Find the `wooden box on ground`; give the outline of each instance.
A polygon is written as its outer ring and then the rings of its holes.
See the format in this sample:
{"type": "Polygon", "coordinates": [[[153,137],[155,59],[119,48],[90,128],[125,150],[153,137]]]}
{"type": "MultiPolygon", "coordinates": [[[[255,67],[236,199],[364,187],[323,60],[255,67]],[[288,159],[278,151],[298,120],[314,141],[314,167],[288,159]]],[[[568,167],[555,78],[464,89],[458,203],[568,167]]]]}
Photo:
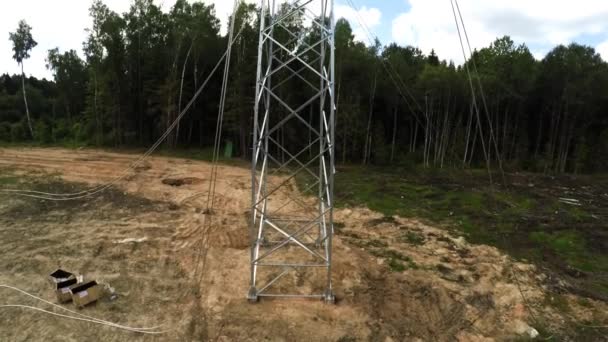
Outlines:
{"type": "Polygon", "coordinates": [[[77,307],[81,308],[100,299],[102,294],[102,287],[95,281],[92,281],[81,284],[78,284],[78,286],[71,288],[71,296],[74,303],[77,307]]]}
{"type": "Polygon", "coordinates": [[[51,284],[55,290],[57,288],[57,284],[67,281],[71,279],[75,279],[76,277],[75,275],[69,272],[62,270],[63,269],[59,269],[49,275],[49,280],[51,284]]]}
{"type": "Polygon", "coordinates": [[[79,285],[77,282],[77,279],[73,278],[56,284],[56,289],[55,289],[58,302],[61,303],[66,303],[72,301],[72,298],[71,289],[79,285]]]}

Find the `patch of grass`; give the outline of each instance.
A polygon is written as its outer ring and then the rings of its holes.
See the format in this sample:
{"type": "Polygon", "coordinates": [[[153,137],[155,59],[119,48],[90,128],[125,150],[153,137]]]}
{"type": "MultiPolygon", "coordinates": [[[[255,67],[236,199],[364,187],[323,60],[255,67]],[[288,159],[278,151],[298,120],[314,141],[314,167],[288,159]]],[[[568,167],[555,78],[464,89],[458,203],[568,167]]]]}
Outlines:
{"type": "Polygon", "coordinates": [[[372,247],[377,247],[381,248],[384,247],[388,247],[388,244],[385,242],[380,240],[374,239],[371,240],[367,242],[367,246],[372,247]]]}
{"type": "Polygon", "coordinates": [[[565,313],[570,313],[572,310],[570,306],[566,297],[559,294],[548,294],[545,296],[544,303],[546,305],[552,307],[558,311],[558,312],[565,313]]]}
{"type": "MultiPolygon", "coordinates": [[[[204,161],[211,162],[213,159],[213,149],[209,148],[199,149],[195,148],[183,149],[184,148],[166,149],[166,148],[157,152],[158,155],[169,157],[179,158],[184,159],[204,161]]],[[[219,163],[228,165],[237,166],[249,167],[251,162],[237,157],[229,158],[224,156],[224,150],[222,145],[218,159],[219,163]]]]}
{"type": "Polygon", "coordinates": [[[388,264],[390,268],[393,272],[402,272],[406,270],[406,266],[402,263],[399,261],[395,259],[390,259],[388,264]]]}
{"type": "MultiPolygon", "coordinates": [[[[560,189],[555,187],[561,184],[570,188],[579,188],[585,184],[600,193],[608,193],[608,179],[600,177],[571,179],[528,174],[507,174],[507,187],[501,184],[499,175],[495,175],[495,185],[490,185],[486,170],[437,170],[414,167],[403,168],[397,167],[390,168],[347,166],[337,169],[335,205],[343,207],[365,206],[390,218],[394,216],[413,217],[464,235],[469,242],[495,246],[517,258],[542,264],[568,278],[568,271],[564,265],[586,272],[600,272],[598,276],[577,279],[576,283],[608,299],[608,248],[606,243],[608,231],[604,222],[593,217],[604,217],[601,211],[592,212],[593,208],[607,207],[606,199],[600,196],[592,206],[575,206],[559,203],[560,189]]],[[[415,245],[422,242],[416,235],[405,235],[401,241],[415,245]]],[[[387,222],[383,219],[374,224],[387,222]]]]}
{"type": "Polygon", "coordinates": [[[569,217],[571,220],[583,222],[587,220],[592,219],[591,214],[590,214],[581,208],[580,207],[564,204],[562,204],[561,208],[569,217]]]}
{"type": "Polygon", "coordinates": [[[566,230],[549,233],[540,231],[530,233],[530,239],[548,250],[567,262],[569,266],[587,272],[599,272],[608,270],[608,257],[604,256],[594,256],[591,252],[584,237],[579,231],[573,230],[566,230]]]}
{"type": "Polygon", "coordinates": [[[423,245],[425,243],[425,239],[423,235],[421,233],[409,231],[402,238],[402,240],[412,245],[419,246],[419,245],[423,245]]]}
{"type": "Polygon", "coordinates": [[[394,217],[390,216],[385,216],[383,217],[378,219],[374,219],[367,222],[368,225],[371,226],[376,226],[385,223],[392,223],[392,224],[396,223],[396,221],[394,217]]]}
{"type": "Polygon", "coordinates": [[[339,342],[357,342],[357,339],[355,337],[349,336],[342,336],[336,341],[339,342]]]}
{"type": "Polygon", "coordinates": [[[404,271],[406,269],[419,269],[419,267],[410,257],[399,252],[391,249],[373,249],[369,253],[377,257],[389,260],[388,264],[391,270],[398,272],[404,271]]]}
{"type": "Polygon", "coordinates": [[[334,224],[334,229],[337,231],[339,231],[343,229],[344,227],[345,229],[345,224],[342,222],[334,221],[333,226],[334,224]]]}
{"type": "Polygon", "coordinates": [[[578,298],[577,303],[582,306],[584,307],[591,308],[593,307],[592,303],[586,298],[578,298]]]}
{"type": "MultiPolygon", "coordinates": [[[[33,222],[40,221],[57,220],[63,222],[69,222],[76,213],[73,209],[82,206],[86,207],[87,205],[96,206],[102,203],[112,203],[112,209],[102,210],[97,210],[92,218],[102,219],[108,216],[121,212],[156,206],[160,206],[161,204],[147,199],[126,194],[118,189],[110,188],[96,195],[89,198],[70,201],[53,201],[41,200],[25,197],[18,197],[17,201],[7,201],[8,206],[3,211],[0,219],[7,219],[28,217],[33,222]],[[48,215],[51,213],[60,213],[60,215],[48,215]]],[[[24,190],[29,190],[52,193],[77,193],[91,188],[88,185],[79,183],[65,182],[52,175],[45,175],[45,178],[35,178],[26,176],[18,178],[18,182],[22,182],[23,186],[19,186],[24,190]]]]}
{"type": "Polygon", "coordinates": [[[19,178],[14,176],[6,176],[0,175],[0,186],[6,186],[15,185],[19,183],[19,178]]]}

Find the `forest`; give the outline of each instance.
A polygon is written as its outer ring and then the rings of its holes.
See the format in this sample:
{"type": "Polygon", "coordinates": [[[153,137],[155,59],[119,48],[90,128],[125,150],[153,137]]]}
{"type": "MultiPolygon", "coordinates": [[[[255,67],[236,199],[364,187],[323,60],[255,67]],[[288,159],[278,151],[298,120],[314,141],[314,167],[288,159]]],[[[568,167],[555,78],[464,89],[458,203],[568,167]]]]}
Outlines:
{"type": "MultiPolygon", "coordinates": [[[[373,46],[356,41],[348,21],[340,18],[336,24],[336,97],[337,103],[336,162],[347,164],[393,165],[416,164],[439,168],[464,168],[485,167],[488,160],[493,167],[549,173],[602,173],[608,171],[608,65],[593,48],[574,43],[555,47],[541,60],[536,60],[525,44],[518,45],[508,36],[498,38],[489,46],[472,52],[472,58],[463,65],[444,60],[433,52],[427,55],[414,46],[382,45],[377,41],[373,46]]],[[[0,141],[5,143],[76,144],[80,146],[145,147],[155,142],[172,123],[207,77],[226,49],[229,40],[220,31],[220,23],[213,6],[180,0],[166,13],[151,0],[134,0],[128,12],[120,14],[112,11],[100,0],[95,0],[90,9],[91,23],[82,46],[66,51],[48,50],[47,67],[55,75],[52,81],[17,75],[0,75],[0,141]],[[83,60],[76,51],[81,48],[85,51],[83,60]]],[[[223,143],[232,142],[237,156],[247,157],[250,153],[258,46],[258,11],[255,6],[242,4],[236,14],[236,26],[240,31],[233,47],[224,122],[223,143]]],[[[213,146],[222,78],[217,72],[165,143],[168,148],[208,148],[213,146]]],[[[24,21],[10,38],[16,43],[15,60],[27,72],[28,50],[37,47],[24,21]]],[[[277,133],[286,145],[298,146],[309,139],[288,126],[277,133]]],[[[292,96],[303,96],[298,82],[292,82],[292,96]]],[[[289,25],[305,25],[303,20],[296,18],[289,25]]]]}

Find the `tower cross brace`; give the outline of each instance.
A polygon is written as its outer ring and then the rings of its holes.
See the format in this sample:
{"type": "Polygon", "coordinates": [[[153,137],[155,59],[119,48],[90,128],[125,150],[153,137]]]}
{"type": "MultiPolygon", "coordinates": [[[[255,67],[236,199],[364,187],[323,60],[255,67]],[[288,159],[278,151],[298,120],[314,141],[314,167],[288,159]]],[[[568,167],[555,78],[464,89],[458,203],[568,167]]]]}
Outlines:
{"type": "Polygon", "coordinates": [[[296,0],[278,5],[276,0],[260,0],[260,26],[253,129],[251,216],[250,221],[250,286],[248,297],[249,301],[256,301],[261,297],[286,297],[319,298],[329,302],[334,302],[331,278],[334,194],[335,79],[334,0],[296,0]]]}

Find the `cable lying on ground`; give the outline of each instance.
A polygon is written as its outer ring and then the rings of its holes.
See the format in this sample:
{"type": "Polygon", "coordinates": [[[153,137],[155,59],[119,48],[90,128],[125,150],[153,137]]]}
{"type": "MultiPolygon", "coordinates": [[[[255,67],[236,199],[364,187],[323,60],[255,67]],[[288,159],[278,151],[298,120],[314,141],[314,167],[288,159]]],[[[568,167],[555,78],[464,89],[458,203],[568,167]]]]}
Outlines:
{"type": "Polygon", "coordinates": [[[0,194],[14,195],[38,199],[54,201],[69,201],[91,197],[108,189],[127,177],[131,171],[136,168],[157,149],[175,128],[191,107],[200,95],[219,67],[226,59],[229,49],[239,37],[245,27],[244,23],[240,30],[230,43],[229,47],[212,70],[206,79],[189,102],[161,137],[157,140],[155,144],[120,174],[109,182],[84,191],[72,193],[51,193],[31,190],[5,189],[0,189],[0,194]]]}
{"type": "Polygon", "coordinates": [[[88,322],[107,326],[123,330],[139,333],[146,334],[150,334],[157,335],[166,333],[166,331],[161,331],[139,330],[135,329],[116,325],[100,320],[96,320],[72,316],[61,314],[46,310],[36,307],[25,305],[19,305],[15,304],[13,305],[0,305],[0,308],[19,308],[37,311],[59,317],[64,318],[75,320],[88,322]]]}
{"type": "Polygon", "coordinates": [[[120,329],[136,332],[160,334],[166,331],[155,331],[163,326],[147,327],[139,328],[135,327],[131,327],[103,320],[74,311],[41,298],[18,288],[12,286],[0,284],[0,288],[8,289],[28,296],[36,300],[52,306],[80,317],[59,314],[35,307],[24,305],[0,305],[0,308],[19,308],[32,309],[34,310],[52,314],[57,316],[95,323],[104,325],[120,329]]]}

